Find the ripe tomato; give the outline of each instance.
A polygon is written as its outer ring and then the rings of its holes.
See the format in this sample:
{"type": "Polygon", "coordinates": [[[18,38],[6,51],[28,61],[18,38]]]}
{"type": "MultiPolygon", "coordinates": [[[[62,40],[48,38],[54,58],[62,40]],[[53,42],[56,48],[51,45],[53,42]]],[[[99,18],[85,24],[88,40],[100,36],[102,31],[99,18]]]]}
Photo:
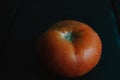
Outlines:
{"type": "Polygon", "coordinates": [[[51,26],[49,30],[48,30],[41,36],[40,37],[38,41],[37,47],[39,52],[38,53],[40,60],[46,69],[50,72],[56,75],[58,75],[66,77],[74,77],[81,76],[85,74],[91,70],[96,66],[100,59],[102,48],[102,44],[100,38],[96,32],[89,26],[82,22],[71,20],[63,20],[65,21],[61,21],[51,26]]]}

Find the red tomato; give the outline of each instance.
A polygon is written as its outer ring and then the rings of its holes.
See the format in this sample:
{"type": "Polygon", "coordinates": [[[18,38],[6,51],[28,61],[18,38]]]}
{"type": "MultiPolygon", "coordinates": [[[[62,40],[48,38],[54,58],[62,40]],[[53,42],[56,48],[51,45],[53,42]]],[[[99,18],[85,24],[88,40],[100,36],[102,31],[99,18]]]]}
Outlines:
{"type": "Polygon", "coordinates": [[[72,20],[66,20],[57,23],[51,26],[52,27],[48,30],[41,36],[40,37],[38,41],[37,47],[39,52],[38,53],[38,54],[43,66],[50,72],[53,74],[62,76],[67,77],[76,77],[81,76],[85,74],[91,70],[96,66],[100,59],[102,50],[102,44],[100,38],[96,32],[89,26],[81,22],[72,20]]]}

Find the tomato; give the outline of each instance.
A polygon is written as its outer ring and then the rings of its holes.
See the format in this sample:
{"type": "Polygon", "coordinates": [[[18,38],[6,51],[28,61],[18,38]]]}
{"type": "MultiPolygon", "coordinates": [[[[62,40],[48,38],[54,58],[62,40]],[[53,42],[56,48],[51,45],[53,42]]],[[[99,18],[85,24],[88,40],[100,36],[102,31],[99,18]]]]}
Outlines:
{"type": "Polygon", "coordinates": [[[98,35],[91,27],[84,23],[79,21],[71,20],[64,20],[52,25],[43,35],[39,37],[37,45],[38,53],[38,55],[40,59],[40,61],[45,68],[51,73],[57,75],[67,77],[76,77],[81,76],[87,73],[93,69],[98,63],[100,59],[102,50],[102,43],[100,38],[98,35]]]}

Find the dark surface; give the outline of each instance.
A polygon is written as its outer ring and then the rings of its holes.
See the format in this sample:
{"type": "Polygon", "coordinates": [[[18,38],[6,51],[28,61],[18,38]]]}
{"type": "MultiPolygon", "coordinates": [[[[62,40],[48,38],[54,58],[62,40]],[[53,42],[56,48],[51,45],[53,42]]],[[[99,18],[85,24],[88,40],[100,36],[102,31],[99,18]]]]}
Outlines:
{"type": "MultiPolygon", "coordinates": [[[[120,70],[120,62],[119,64],[120,58],[120,38],[118,32],[115,16],[111,6],[111,4],[109,0],[58,0],[17,0],[18,2],[14,1],[10,2],[9,9],[9,26],[5,29],[3,37],[4,36],[3,40],[1,40],[2,46],[1,46],[3,54],[3,58],[2,58],[4,66],[6,66],[8,62],[8,68],[5,69],[12,75],[11,78],[14,79],[19,80],[17,79],[26,80],[47,80],[48,76],[39,68],[40,66],[37,61],[35,53],[35,46],[38,36],[50,27],[50,25],[58,21],[66,19],[72,19],[82,21],[86,23],[92,27],[100,36],[102,40],[103,46],[103,50],[101,59],[99,63],[92,71],[85,75],[81,77],[72,79],[72,80],[120,80],[119,74],[120,70]]],[[[55,78],[55,80],[64,80],[63,78],[57,77],[59,78],[55,78]]]]}
{"type": "Polygon", "coordinates": [[[120,33],[120,0],[111,0],[112,4],[112,6],[115,16],[118,27],[120,33]]]}

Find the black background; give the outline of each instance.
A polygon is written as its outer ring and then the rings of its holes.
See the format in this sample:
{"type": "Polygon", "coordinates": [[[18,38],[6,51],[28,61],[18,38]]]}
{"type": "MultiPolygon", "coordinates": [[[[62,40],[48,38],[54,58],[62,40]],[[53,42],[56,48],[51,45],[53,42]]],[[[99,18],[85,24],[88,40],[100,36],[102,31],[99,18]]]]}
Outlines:
{"type": "MultiPolygon", "coordinates": [[[[109,0],[11,0],[13,1],[9,1],[8,9],[9,13],[9,15],[8,13],[9,19],[8,26],[5,28],[3,28],[3,34],[1,39],[2,57],[2,64],[4,68],[7,68],[2,72],[7,72],[11,74],[10,78],[18,80],[18,79],[27,80],[49,80],[48,76],[45,72],[41,71],[40,66],[37,61],[35,53],[36,53],[35,48],[36,41],[38,37],[39,36],[50,27],[50,25],[58,21],[64,20],[66,19],[70,19],[82,21],[86,23],[92,27],[100,36],[102,40],[103,46],[103,50],[101,59],[98,65],[91,71],[82,77],[74,78],[71,80],[118,80],[120,79],[119,75],[120,69],[120,40],[118,31],[115,17],[111,4],[109,0]]],[[[58,80],[64,80],[64,78],[56,77],[53,79],[58,80]]]]}

